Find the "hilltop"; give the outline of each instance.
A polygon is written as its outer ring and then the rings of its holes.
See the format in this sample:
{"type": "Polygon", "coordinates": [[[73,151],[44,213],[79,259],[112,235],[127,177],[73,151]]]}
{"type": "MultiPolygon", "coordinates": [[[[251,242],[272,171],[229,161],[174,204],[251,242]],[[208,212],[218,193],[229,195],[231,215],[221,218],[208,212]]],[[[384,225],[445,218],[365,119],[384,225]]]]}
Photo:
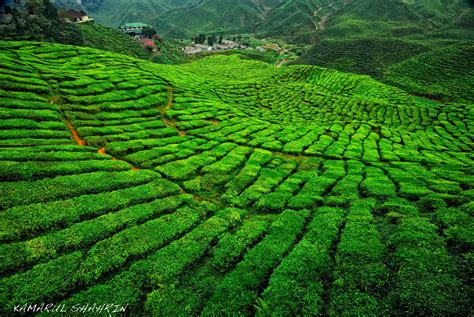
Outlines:
{"type": "MultiPolygon", "coordinates": [[[[459,99],[450,104],[420,98],[367,76],[346,73],[317,66],[299,65],[278,67],[237,56],[213,56],[183,65],[162,65],[123,55],[88,48],[47,43],[0,41],[0,192],[0,229],[1,315],[8,315],[18,303],[60,303],[69,308],[78,303],[105,303],[128,304],[127,313],[139,315],[218,315],[222,314],[309,315],[450,315],[467,316],[471,311],[472,246],[474,117],[471,103],[459,99]]],[[[411,76],[423,78],[419,91],[438,89],[422,71],[411,74],[411,60],[394,67],[388,75],[400,73],[406,86],[412,87],[411,76]]],[[[448,86],[461,84],[453,96],[468,96],[472,100],[472,72],[456,82],[446,79],[448,86]]],[[[451,54],[464,54],[471,49],[460,46],[451,54]]],[[[431,61],[432,54],[420,55],[420,61],[431,61]]],[[[446,61],[430,65],[442,67],[446,61]]]]}
{"type": "Polygon", "coordinates": [[[123,33],[116,28],[111,28],[94,22],[78,23],[70,23],[68,13],[63,10],[59,10],[48,1],[40,2],[29,1],[20,5],[15,5],[9,10],[10,22],[6,24],[1,24],[1,30],[0,39],[5,40],[23,40],[40,41],[91,47],[127,55],[138,58],[151,60],[161,63],[177,63],[185,61],[185,57],[180,48],[174,41],[166,39],[161,39],[154,42],[158,52],[154,53],[149,51],[139,42],[132,37],[123,33]]]}
{"type": "Polygon", "coordinates": [[[313,32],[317,39],[314,44],[301,58],[297,63],[306,64],[314,64],[357,73],[368,74],[377,78],[382,78],[385,71],[390,66],[420,54],[454,44],[474,41],[474,11],[468,1],[451,0],[433,1],[410,1],[390,0],[386,1],[372,0],[345,1],[346,5],[328,15],[324,28],[313,32]]]}
{"type": "Polygon", "coordinates": [[[320,40],[339,37],[356,39],[357,38],[408,37],[414,39],[420,39],[428,37],[440,39],[454,38],[461,39],[468,35],[471,40],[474,32],[467,27],[473,24],[472,7],[467,0],[422,0],[416,1],[388,0],[384,1],[376,0],[291,0],[287,1],[277,0],[243,0],[231,2],[214,0],[188,0],[184,1],[152,0],[141,1],[137,0],[126,1],[122,0],[96,0],[82,1],[82,5],[70,0],[54,0],[55,4],[61,7],[83,8],[89,12],[101,23],[116,27],[126,22],[139,21],[150,24],[157,28],[158,32],[168,37],[181,38],[189,38],[201,33],[224,33],[228,34],[251,33],[265,37],[279,37],[294,42],[311,44],[320,40]]]}
{"type": "Polygon", "coordinates": [[[278,0],[244,0],[233,2],[214,0],[189,0],[181,1],[157,0],[103,0],[95,1],[93,6],[88,2],[81,6],[77,2],[65,0],[55,0],[55,4],[61,7],[87,8],[99,22],[110,26],[117,27],[124,23],[134,21],[141,21],[154,26],[160,34],[166,37],[179,38],[190,38],[200,33],[217,32],[223,32],[234,34],[245,32],[251,32],[255,24],[261,22],[265,17],[266,13],[282,1],[278,0]]]}
{"type": "MultiPolygon", "coordinates": [[[[244,34],[260,38],[284,40],[289,43],[308,46],[306,51],[292,64],[312,64],[360,74],[366,74],[383,81],[390,67],[423,53],[431,52],[435,54],[436,50],[461,43],[472,43],[474,39],[474,9],[468,0],[427,0],[413,1],[391,0],[325,0],[255,1],[245,0],[233,2],[212,0],[194,0],[174,2],[165,0],[129,1],[84,1],[81,7],[91,10],[91,14],[101,22],[115,27],[125,22],[140,21],[153,25],[165,38],[193,38],[200,33],[229,35],[244,34]]],[[[78,7],[77,3],[71,5],[71,1],[57,0],[56,4],[66,7],[78,7]]],[[[443,71],[440,76],[447,76],[443,71]]],[[[394,84],[393,77],[389,82],[394,84]]]]}

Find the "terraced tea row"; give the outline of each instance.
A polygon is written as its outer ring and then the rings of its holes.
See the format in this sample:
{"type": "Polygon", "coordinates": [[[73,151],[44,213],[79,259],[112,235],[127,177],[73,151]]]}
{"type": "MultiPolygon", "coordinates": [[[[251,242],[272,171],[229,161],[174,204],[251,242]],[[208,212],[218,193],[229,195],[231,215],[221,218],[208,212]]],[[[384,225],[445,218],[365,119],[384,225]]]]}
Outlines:
{"type": "Polygon", "coordinates": [[[461,315],[469,312],[469,272],[472,265],[473,119],[472,104],[442,104],[415,98],[398,89],[378,83],[368,77],[345,74],[316,67],[296,66],[279,68],[238,58],[217,56],[181,66],[164,66],[90,49],[26,42],[2,42],[0,77],[0,176],[1,182],[0,259],[2,314],[8,315],[15,305],[46,302],[72,303],[129,303],[130,313],[160,315],[219,314],[272,314],[375,315],[394,314],[461,315]]]}

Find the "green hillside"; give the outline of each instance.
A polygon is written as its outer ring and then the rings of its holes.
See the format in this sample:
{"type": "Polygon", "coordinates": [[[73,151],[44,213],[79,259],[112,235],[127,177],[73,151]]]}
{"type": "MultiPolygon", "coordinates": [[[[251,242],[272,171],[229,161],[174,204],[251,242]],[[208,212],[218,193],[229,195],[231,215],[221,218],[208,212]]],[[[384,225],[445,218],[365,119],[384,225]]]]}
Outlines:
{"type": "MultiPolygon", "coordinates": [[[[41,2],[28,1],[24,4],[14,6],[12,10],[12,18],[10,23],[2,26],[2,31],[0,34],[0,40],[25,40],[69,44],[80,46],[87,46],[144,59],[151,59],[152,55],[138,42],[134,39],[116,29],[93,23],[85,23],[77,24],[67,23],[63,18],[64,12],[59,12],[49,1],[41,2]]],[[[162,53],[166,57],[171,56],[165,48],[162,53]]]]}
{"type": "Polygon", "coordinates": [[[269,12],[265,19],[256,29],[256,33],[262,36],[266,37],[270,36],[284,38],[290,41],[294,42],[313,43],[319,39],[319,34],[326,29],[328,21],[338,12],[353,0],[314,0],[310,1],[304,0],[290,0],[288,1],[283,1],[281,5],[277,6],[269,12]]]}
{"type": "Polygon", "coordinates": [[[93,23],[85,23],[77,25],[84,39],[84,45],[90,47],[108,51],[132,56],[133,57],[141,58],[145,59],[150,58],[150,53],[144,49],[142,45],[133,38],[123,33],[119,30],[93,23]]]}
{"type": "Polygon", "coordinates": [[[452,100],[465,100],[474,101],[474,42],[452,45],[423,54],[418,55],[412,58],[392,66],[386,70],[384,75],[386,80],[407,90],[413,93],[439,99],[442,98],[452,100]]]}
{"type": "MultiPolygon", "coordinates": [[[[124,23],[134,21],[141,21],[153,25],[162,36],[174,38],[190,38],[202,32],[217,32],[221,31],[233,33],[249,33],[254,29],[255,25],[263,20],[267,11],[283,1],[279,0],[242,0],[235,2],[224,0],[183,0],[179,1],[161,0],[104,0],[97,2],[95,6],[89,7],[89,11],[97,21],[106,25],[117,27],[124,23]]],[[[55,4],[61,7],[71,8],[81,8],[88,9],[87,5],[82,6],[73,1],[61,0],[55,0],[55,4]]]]}
{"type": "MultiPolygon", "coordinates": [[[[381,80],[390,67],[422,53],[431,52],[435,54],[437,49],[474,40],[474,12],[472,2],[464,0],[319,0],[257,0],[226,1],[222,0],[197,0],[167,1],[163,0],[129,1],[104,0],[83,2],[82,8],[90,9],[91,14],[100,22],[113,26],[132,21],[142,21],[155,26],[159,33],[166,38],[191,38],[200,33],[232,35],[239,34],[248,34],[261,38],[273,38],[310,47],[301,57],[291,63],[316,65],[354,73],[370,75],[381,80]]],[[[77,3],[57,0],[56,4],[68,7],[78,7],[77,3]]]]}
{"type": "MultiPolygon", "coordinates": [[[[127,55],[138,58],[152,60],[159,63],[172,64],[178,63],[186,61],[186,57],[181,50],[181,45],[179,45],[172,40],[164,39],[156,42],[158,53],[151,53],[145,49],[142,45],[133,38],[121,32],[116,28],[112,28],[91,22],[78,24],[67,23],[63,18],[65,13],[55,7],[48,1],[40,2],[31,0],[21,5],[15,5],[11,11],[12,17],[11,22],[5,25],[1,25],[0,40],[22,40],[39,41],[91,47],[127,55]]],[[[83,2],[86,4],[93,5],[88,2],[83,2]]]]}
{"type": "Polygon", "coordinates": [[[187,58],[180,48],[182,44],[174,42],[173,40],[163,39],[155,41],[158,51],[157,53],[151,53],[144,48],[142,44],[137,41],[132,37],[118,30],[95,23],[85,23],[77,25],[77,26],[83,37],[84,41],[83,45],[90,47],[131,56],[138,58],[145,59],[164,64],[176,64],[186,62],[187,58]]]}
{"type": "Polygon", "coordinates": [[[298,64],[312,64],[354,73],[367,74],[378,78],[382,77],[385,68],[414,56],[431,50],[434,47],[415,41],[408,41],[397,39],[374,38],[354,39],[356,40],[338,39],[323,40],[311,48],[300,58],[295,62],[298,64]]]}
{"type": "MultiPolygon", "coordinates": [[[[88,303],[126,305],[127,315],[177,316],[198,315],[265,315],[286,316],[309,315],[349,316],[468,316],[472,311],[473,223],[474,170],[474,116],[472,105],[459,99],[454,103],[445,104],[414,97],[399,88],[383,84],[367,76],[355,75],[315,66],[300,65],[277,68],[269,64],[233,56],[213,56],[184,65],[163,65],[95,49],[44,43],[0,41],[0,229],[0,315],[11,315],[14,306],[29,303],[62,303],[70,315],[75,305],[88,303]]],[[[424,86],[432,89],[428,80],[402,62],[385,74],[389,79],[397,71],[408,88],[414,87],[407,77],[419,76],[424,86]]],[[[429,55],[420,55],[428,70],[448,64],[449,57],[435,64],[429,55]]],[[[473,48],[461,46],[452,51],[453,56],[466,55],[473,48]]],[[[472,83],[472,73],[457,79],[466,88],[472,83]]],[[[450,77],[439,81],[451,87],[450,77]]],[[[458,68],[471,67],[465,62],[456,64],[458,68]]]]}
{"type": "MultiPolygon", "coordinates": [[[[327,17],[324,29],[316,30],[314,44],[297,62],[301,64],[314,64],[344,71],[367,74],[381,79],[386,68],[418,54],[453,44],[469,41],[474,41],[474,10],[469,6],[468,1],[455,0],[421,1],[412,1],[390,0],[386,1],[372,0],[347,1],[347,4],[327,17]]],[[[292,27],[283,27],[292,31],[292,27]]]]}

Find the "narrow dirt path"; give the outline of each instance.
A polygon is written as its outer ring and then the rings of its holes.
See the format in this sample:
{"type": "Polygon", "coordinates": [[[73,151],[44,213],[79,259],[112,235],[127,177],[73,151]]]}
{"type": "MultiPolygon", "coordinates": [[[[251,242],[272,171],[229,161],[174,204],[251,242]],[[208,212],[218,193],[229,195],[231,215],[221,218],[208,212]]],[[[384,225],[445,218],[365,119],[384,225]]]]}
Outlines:
{"type": "Polygon", "coordinates": [[[173,104],[173,89],[172,87],[168,87],[167,98],[168,96],[168,102],[164,109],[163,114],[165,114],[167,110],[170,110],[172,108],[173,104]]]}
{"type": "Polygon", "coordinates": [[[283,59],[279,61],[278,61],[275,66],[275,67],[279,68],[283,66],[288,60],[289,59],[283,59]]]}
{"type": "MultiPolygon", "coordinates": [[[[73,137],[76,142],[79,146],[87,146],[87,142],[83,139],[80,136],[78,132],[70,121],[67,121],[66,124],[67,128],[70,130],[73,137]]],[[[102,155],[107,155],[105,148],[101,148],[97,150],[98,153],[102,155]]],[[[136,171],[140,170],[140,169],[132,165],[132,171],[136,171]]],[[[118,159],[111,155],[111,159],[115,161],[123,161],[118,159]]],[[[123,162],[125,162],[131,165],[131,163],[125,161],[123,162]]]]}
{"type": "Polygon", "coordinates": [[[180,136],[185,136],[186,132],[178,129],[175,122],[166,117],[166,111],[172,109],[173,105],[173,89],[170,85],[168,88],[168,101],[166,105],[162,108],[160,110],[161,118],[167,127],[171,127],[175,129],[180,136]]]}
{"type": "Polygon", "coordinates": [[[67,124],[67,127],[71,132],[74,139],[78,145],[82,146],[86,146],[87,144],[85,140],[80,137],[77,131],[70,121],[67,121],[66,126],[67,124]]]}

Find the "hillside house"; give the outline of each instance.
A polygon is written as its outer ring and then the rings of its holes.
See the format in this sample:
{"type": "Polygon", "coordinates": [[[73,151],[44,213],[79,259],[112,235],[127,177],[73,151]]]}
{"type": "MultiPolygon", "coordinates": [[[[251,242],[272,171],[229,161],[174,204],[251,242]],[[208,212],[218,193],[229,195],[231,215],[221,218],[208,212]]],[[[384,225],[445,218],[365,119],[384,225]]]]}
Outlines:
{"type": "Polygon", "coordinates": [[[140,35],[143,33],[143,29],[148,26],[147,25],[143,23],[139,22],[136,22],[132,23],[127,23],[121,26],[120,25],[120,30],[124,33],[131,35],[140,35]]]}
{"type": "Polygon", "coordinates": [[[189,55],[193,55],[201,52],[201,49],[197,48],[193,46],[187,46],[183,48],[184,53],[189,55]]]}
{"type": "Polygon", "coordinates": [[[72,23],[83,23],[91,21],[93,21],[93,19],[88,16],[84,11],[80,11],[72,10],[73,9],[66,11],[67,20],[72,23]]]}
{"type": "Polygon", "coordinates": [[[194,47],[196,47],[196,48],[201,50],[202,51],[206,51],[210,52],[214,49],[213,48],[207,45],[201,44],[195,44],[194,47]]]}

